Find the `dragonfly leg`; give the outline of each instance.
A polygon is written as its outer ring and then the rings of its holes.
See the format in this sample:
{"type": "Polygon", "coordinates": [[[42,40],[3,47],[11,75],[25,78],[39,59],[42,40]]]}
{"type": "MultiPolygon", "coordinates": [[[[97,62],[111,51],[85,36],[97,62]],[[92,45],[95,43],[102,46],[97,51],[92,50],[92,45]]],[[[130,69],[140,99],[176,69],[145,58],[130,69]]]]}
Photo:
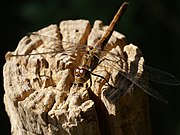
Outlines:
{"type": "MultiPolygon", "coordinates": [[[[99,77],[105,80],[105,81],[111,88],[115,88],[110,84],[109,83],[106,79],[106,78],[100,75],[96,74],[95,74],[91,72],[92,75],[99,77]]],[[[90,82],[92,83],[92,80],[90,78],[91,81],[90,82]]]]}
{"type": "Polygon", "coordinates": [[[90,75],[90,86],[89,87],[93,86],[92,85],[92,79],[90,75]]]}
{"type": "Polygon", "coordinates": [[[104,58],[100,60],[99,61],[97,65],[98,65],[103,61],[107,59],[105,58],[104,58]]]}

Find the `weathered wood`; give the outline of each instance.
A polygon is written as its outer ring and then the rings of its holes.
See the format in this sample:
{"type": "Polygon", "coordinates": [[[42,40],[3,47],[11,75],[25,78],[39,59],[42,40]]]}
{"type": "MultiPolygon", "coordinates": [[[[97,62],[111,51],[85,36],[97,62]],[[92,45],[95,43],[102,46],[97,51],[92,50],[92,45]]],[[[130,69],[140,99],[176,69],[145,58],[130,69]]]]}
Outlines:
{"type": "MultiPolygon", "coordinates": [[[[102,35],[107,28],[107,26],[103,26],[101,21],[95,21],[93,28],[91,28],[88,20],[70,20],[68,21],[62,21],[59,26],[55,25],[51,25],[38,31],[38,34],[47,36],[52,38],[39,38],[33,35],[24,37],[20,42],[15,52],[8,52],[6,56],[6,63],[3,70],[4,76],[4,88],[5,90],[4,101],[11,124],[11,130],[12,134],[24,135],[29,134],[43,134],[64,135],[68,134],[75,135],[101,135],[129,135],[144,134],[149,135],[150,131],[149,127],[148,102],[146,94],[133,85],[134,90],[119,99],[115,104],[108,101],[104,94],[107,90],[111,90],[104,79],[96,76],[92,76],[92,84],[91,88],[73,86],[73,71],[78,65],[82,55],[82,52],[73,53],[68,55],[60,53],[56,54],[51,53],[49,54],[19,56],[15,57],[11,57],[11,54],[22,54],[46,52],[54,50],[73,48],[86,44],[94,46],[93,45],[102,35]],[[60,45],[58,41],[59,40],[68,41],[60,45]],[[51,40],[53,38],[58,40],[51,40]]],[[[134,44],[126,45],[125,36],[117,32],[113,32],[113,34],[105,48],[107,52],[111,52],[115,56],[114,58],[107,53],[102,54],[112,61],[103,60],[93,72],[94,73],[102,76],[108,80],[110,84],[114,85],[115,81],[119,85],[125,85],[122,80],[118,79],[119,73],[119,68],[114,64],[114,60],[122,60],[121,71],[131,72],[131,63],[128,61],[125,62],[120,58],[125,57],[123,53],[127,54],[127,59],[139,64],[143,65],[144,60],[139,49],[134,44]]],[[[136,71],[136,76],[140,78],[144,67],[140,66],[135,69],[141,69],[136,71]]]]}

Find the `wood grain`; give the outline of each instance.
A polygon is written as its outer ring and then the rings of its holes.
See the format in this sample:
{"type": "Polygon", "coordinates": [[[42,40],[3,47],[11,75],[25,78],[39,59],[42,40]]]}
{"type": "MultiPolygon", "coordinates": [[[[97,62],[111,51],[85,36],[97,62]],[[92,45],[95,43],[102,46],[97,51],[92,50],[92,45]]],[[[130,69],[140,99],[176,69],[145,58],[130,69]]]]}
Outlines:
{"type": "MultiPolygon", "coordinates": [[[[11,124],[11,132],[15,135],[27,135],[43,134],[48,135],[100,135],[125,135],[150,134],[148,102],[147,95],[137,87],[133,86],[134,90],[121,97],[114,103],[109,102],[104,94],[104,91],[111,90],[102,77],[92,76],[92,87],[90,88],[85,87],[89,84],[89,80],[83,88],[73,85],[74,78],[73,75],[73,71],[78,65],[82,55],[82,52],[78,52],[67,55],[63,53],[54,54],[28,55],[30,53],[37,53],[67,49],[87,44],[92,46],[100,38],[107,28],[107,26],[103,26],[102,22],[98,20],[94,22],[92,29],[88,20],[69,20],[60,22],[60,25],[51,25],[36,32],[45,36],[44,38],[33,35],[23,37],[19,43],[17,49],[13,52],[8,52],[6,55],[6,62],[3,69],[4,81],[4,91],[5,89],[4,100],[5,105],[11,124]],[[27,54],[24,56],[14,56],[14,55],[27,54]],[[67,41],[60,44],[58,41],[67,41]],[[49,40],[52,38],[57,39],[58,40],[49,40]],[[69,44],[73,42],[77,44],[69,44]]],[[[120,58],[119,55],[124,57],[124,51],[127,55],[127,59],[134,61],[138,58],[137,62],[143,64],[144,60],[140,50],[133,44],[126,45],[126,41],[125,36],[115,31],[114,31],[107,45],[104,49],[116,55],[115,59],[120,58]]],[[[103,60],[93,72],[106,78],[110,84],[115,85],[115,81],[117,85],[126,85],[117,78],[119,74],[119,68],[110,68],[114,66],[113,61],[103,60]]],[[[127,60],[124,64],[120,65],[122,71],[130,72],[130,64],[127,60]]],[[[143,66],[139,67],[136,67],[142,69],[136,71],[139,76],[143,75],[143,66]]],[[[103,57],[114,58],[105,53],[103,57]]]]}

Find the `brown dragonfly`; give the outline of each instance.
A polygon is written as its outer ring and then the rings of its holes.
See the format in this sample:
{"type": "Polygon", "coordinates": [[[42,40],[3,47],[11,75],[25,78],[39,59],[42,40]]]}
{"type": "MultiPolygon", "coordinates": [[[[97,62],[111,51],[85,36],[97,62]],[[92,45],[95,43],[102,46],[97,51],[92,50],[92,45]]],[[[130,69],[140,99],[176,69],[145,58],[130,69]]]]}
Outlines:
{"type": "MultiPolygon", "coordinates": [[[[159,93],[149,86],[148,81],[152,81],[163,84],[172,85],[180,85],[180,82],[172,75],[166,72],[144,65],[143,66],[144,69],[148,77],[144,77],[143,79],[137,79],[133,73],[125,72],[119,72],[121,77],[120,76],[119,80],[123,78],[128,81],[126,81],[126,86],[122,86],[119,84],[114,86],[110,85],[106,79],[102,76],[91,72],[105,59],[108,60],[107,58],[102,58],[102,54],[106,51],[104,48],[109,40],[113,32],[118,21],[122,16],[126,9],[129,3],[125,2],[120,6],[120,7],[116,14],[115,15],[108,28],[104,34],[99,41],[97,41],[93,47],[85,45],[80,47],[74,48],[73,47],[65,50],[61,49],[57,51],[53,51],[38,53],[21,54],[11,55],[12,57],[15,56],[36,55],[46,54],[55,53],[53,54],[60,53],[66,53],[68,54],[69,52],[74,53],[79,51],[84,52],[81,63],[80,64],[74,71],[74,84],[81,85],[88,81],[90,78],[90,84],[89,88],[92,85],[91,76],[92,75],[100,77],[104,79],[107,83],[110,86],[111,90],[106,90],[104,93],[108,100],[112,102],[114,102],[121,96],[125,95],[131,89],[133,85],[135,85],[142,89],[145,92],[155,98],[163,102],[167,102],[159,93]]],[[[39,36],[46,38],[50,38],[52,37],[47,37],[33,32],[32,35],[39,36]]],[[[57,39],[52,38],[51,40],[58,42],[62,45],[64,41],[57,41],[57,39]]],[[[125,61],[128,61],[123,57],[119,57],[125,61]]],[[[119,68],[115,66],[114,66],[111,68],[119,68]]],[[[118,59],[117,58],[117,61],[113,61],[118,63],[118,59]]],[[[76,44],[74,43],[68,43],[71,44],[76,44]]],[[[113,54],[109,54],[112,55],[113,57],[113,54]]]]}

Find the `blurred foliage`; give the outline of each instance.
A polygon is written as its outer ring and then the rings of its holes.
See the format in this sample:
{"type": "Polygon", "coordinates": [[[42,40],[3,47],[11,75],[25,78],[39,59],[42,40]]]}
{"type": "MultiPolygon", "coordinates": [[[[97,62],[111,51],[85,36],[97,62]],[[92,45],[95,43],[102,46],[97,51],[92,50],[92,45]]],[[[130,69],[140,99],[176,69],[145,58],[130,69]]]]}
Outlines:
{"type": "MultiPolygon", "coordinates": [[[[130,4],[126,12],[121,21],[120,21],[116,30],[126,35],[128,41],[138,45],[141,49],[144,55],[146,62],[146,64],[169,72],[180,78],[180,60],[179,62],[180,54],[180,33],[179,35],[180,27],[180,1],[178,0],[171,1],[167,0],[150,0],[152,1],[139,0],[133,1],[129,0],[130,4]]],[[[7,51],[15,49],[19,40],[28,32],[35,31],[55,22],[57,25],[60,21],[70,19],[89,19],[92,25],[94,20],[99,19],[103,21],[106,25],[110,22],[114,14],[123,1],[121,0],[80,0],[33,0],[5,1],[1,1],[0,13],[2,17],[1,22],[1,44],[4,45],[1,52],[3,58],[7,51]]],[[[153,85],[155,89],[157,89],[169,100],[169,104],[164,104],[154,99],[150,98],[150,105],[152,128],[153,135],[180,135],[180,97],[180,87],[171,86],[153,85]]],[[[9,134],[10,129],[7,116],[5,112],[3,107],[1,116],[3,121],[1,126],[3,134],[9,134]]],[[[1,62],[2,67],[5,62],[4,58],[1,62]]],[[[3,92],[1,92],[1,100],[3,97],[3,92]]]]}

